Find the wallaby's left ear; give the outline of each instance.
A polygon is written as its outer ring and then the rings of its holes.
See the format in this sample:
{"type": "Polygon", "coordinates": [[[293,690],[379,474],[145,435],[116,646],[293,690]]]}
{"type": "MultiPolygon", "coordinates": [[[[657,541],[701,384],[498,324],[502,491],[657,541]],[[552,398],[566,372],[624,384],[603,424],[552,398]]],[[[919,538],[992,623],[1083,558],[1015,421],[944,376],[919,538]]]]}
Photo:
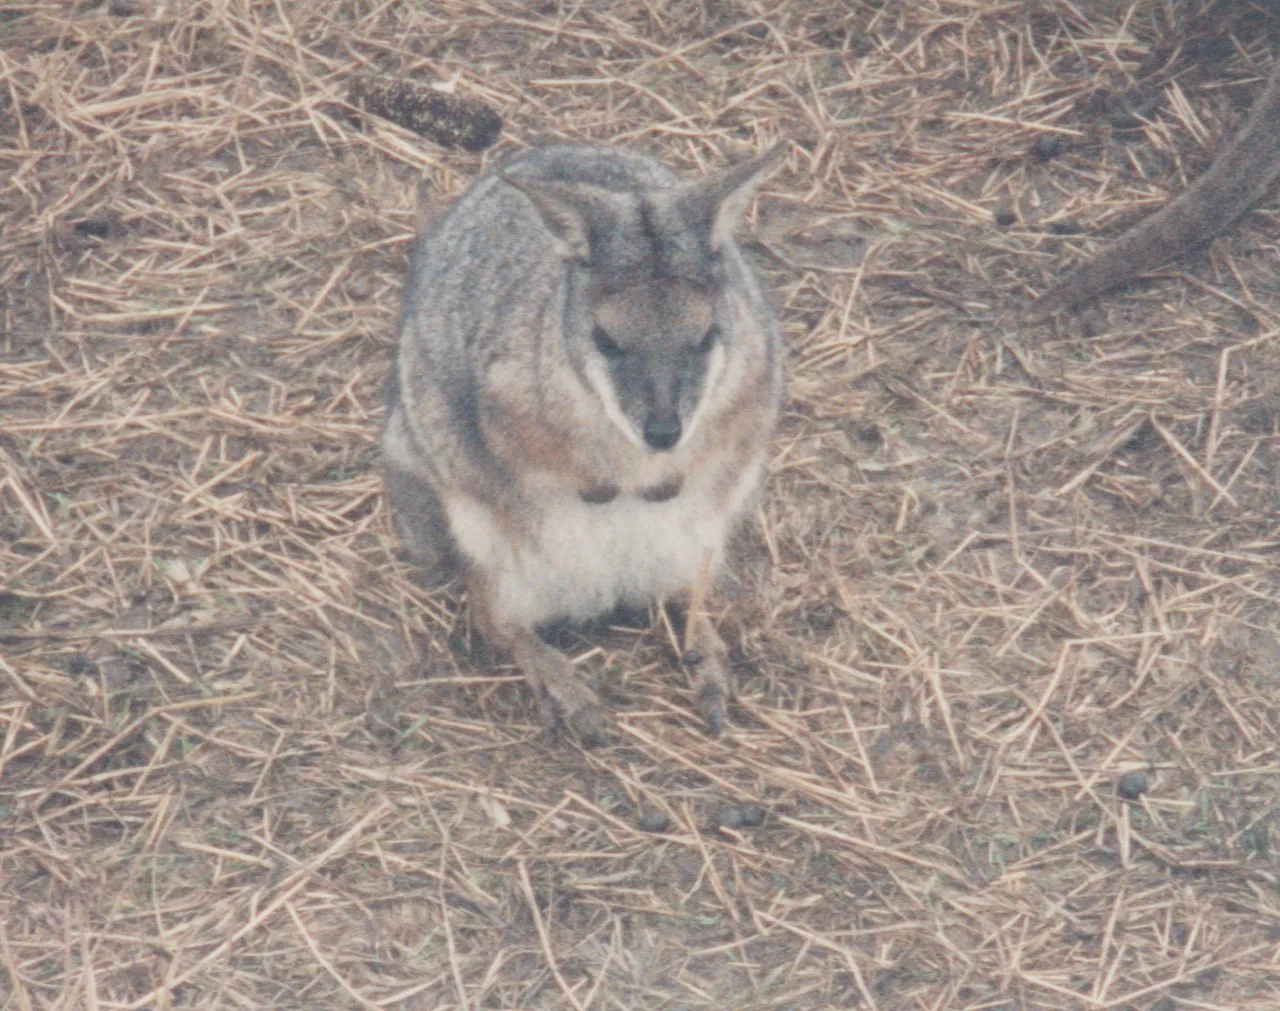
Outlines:
{"type": "Polygon", "coordinates": [[[677,200],[681,214],[688,223],[698,229],[705,229],[712,249],[720,249],[731,239],[760,183],[779,167],[790,145],[782,140],[760,156],[731,167],[704,179],[685,184],[677,200]]]}
{"type": "Polygon", "coordinates": [[[598,188],[559,182],[526,180],[512,177],[499,168],[494,172],[502,181],[523,193],[532,203],[555,242],[557,251],[563,258],[588,263],[592,258],[592,238],[608,232],[617,216],[609,192],[598,188]]]}

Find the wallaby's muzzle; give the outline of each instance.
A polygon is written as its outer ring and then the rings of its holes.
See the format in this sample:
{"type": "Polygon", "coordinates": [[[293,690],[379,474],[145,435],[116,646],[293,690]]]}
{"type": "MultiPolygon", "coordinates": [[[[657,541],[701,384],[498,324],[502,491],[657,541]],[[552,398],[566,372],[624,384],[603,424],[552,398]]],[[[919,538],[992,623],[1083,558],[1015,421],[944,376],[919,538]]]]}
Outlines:
{"type": "Polygon", "coordinates": [[[655,415],[646,419],[643,434],[646,444],[653,449],[661,451],[668,451],[675,447],[682,435],[682,427],[678,417],[655,415]]]}

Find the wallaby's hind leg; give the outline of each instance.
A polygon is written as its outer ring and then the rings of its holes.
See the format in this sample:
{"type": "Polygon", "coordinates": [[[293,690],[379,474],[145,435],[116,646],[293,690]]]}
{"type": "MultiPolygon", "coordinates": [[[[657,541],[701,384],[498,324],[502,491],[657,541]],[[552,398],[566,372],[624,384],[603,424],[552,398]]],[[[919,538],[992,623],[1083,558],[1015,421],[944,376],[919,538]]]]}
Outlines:
{"type": "Polygon", "coordinates": [[[424,480],[411,472],[388,462],[384,472],[384,481],[397,535],[407,555],[422,568],[429,582],[441,582],[453,576],[457,567],[456,551],[446,515],[437,495],[424,480]]]}
{"type": "Polygon", "coordinates": [[[600,704],[597,694],[563,654],[542,640],[535,630],[515,627],[495,617],[484,579],[473,572],[467,583],[473,618],[481,633],[494,648],[506,654],[517,665],[528,682],[537,700],[543,724],[554,733],[568,724],[586,747],[597,747],[607,742],[602,726],[600,704]]]}
{"type": "Polygon", "coordinates": [[[707,616],[700,612],[687,612],[685,621],[690,624],[690,634],[686,637],[691,646],[684,658],[684,663],[693,675],[693,691],[697,707],[713,734],[720,735],[726,722],[728,701],[735,695],[728,671],[728,650],[707,616]]]}

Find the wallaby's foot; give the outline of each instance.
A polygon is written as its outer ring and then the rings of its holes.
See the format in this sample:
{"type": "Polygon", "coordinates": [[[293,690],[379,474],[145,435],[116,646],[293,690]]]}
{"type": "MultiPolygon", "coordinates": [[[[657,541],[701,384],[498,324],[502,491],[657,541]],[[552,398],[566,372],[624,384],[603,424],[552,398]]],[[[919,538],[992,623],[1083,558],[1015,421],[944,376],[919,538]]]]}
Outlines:
{"type": "Polygon", "coordinates": [[[602,723],[600,703],[597,694],[564,655],[545,643],[533,631],[510,636],[508,650],[530,684],[537,699],[543,724],[554,734],[568,725],[584,746],[589,748],[601,746],[607,742],[602,723]]]}
{"type": "Polygon", "coordinates": [[[690,638],[691,648],[681,660],[693,675],[693,691],[697,707],[712,734],[719,735],[723,730],[727,720],[727,704],[734,695],[728,672],[728,650],[709,620],[703,614],[689,614],[685,620],[695,623],[690,638]]]}
{"type": "MultiPolygon", "coordinates": [[[[445,513],[435,492],[424,479],[407,469],[388,462],[384,471],[384,482],[393,516],[393,525],[405,557],[419,569],[419,584],[431,588],[441,585],[457,575],[458,563],[456,550],[445,513]]],[[[386,439],[389,445],[395,445],[394,438],[404,439],[403,430],[393,424],[388,427],[386,439]]]]}

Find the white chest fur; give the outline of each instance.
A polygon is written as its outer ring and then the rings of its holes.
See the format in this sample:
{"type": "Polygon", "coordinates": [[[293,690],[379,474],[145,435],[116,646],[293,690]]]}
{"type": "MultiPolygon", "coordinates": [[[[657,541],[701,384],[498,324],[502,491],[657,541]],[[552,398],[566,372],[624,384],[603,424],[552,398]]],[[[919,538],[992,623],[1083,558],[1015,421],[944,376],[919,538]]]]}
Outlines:
{"type": "Polygon", "coordinates": [[[733,531],[756,483],[758,467],[747,467],[728,503],[717,502],[695,481],[688,481],[679,495],[664,502],[649,502],[625,492],[608,503],[591,504],[566,491],[546,492],[530,501],[529,535],[515,538],[499,527],[488,508],[472,500],[453,499],[446,505],[457,544],[490,582],[494,590],[499,614],[525,628],[555,619],[584,620],[607,612],[620,603],[640,604],[691,587],[710,551],[713,573],[722,558],[728,535],[733,531]]]}

